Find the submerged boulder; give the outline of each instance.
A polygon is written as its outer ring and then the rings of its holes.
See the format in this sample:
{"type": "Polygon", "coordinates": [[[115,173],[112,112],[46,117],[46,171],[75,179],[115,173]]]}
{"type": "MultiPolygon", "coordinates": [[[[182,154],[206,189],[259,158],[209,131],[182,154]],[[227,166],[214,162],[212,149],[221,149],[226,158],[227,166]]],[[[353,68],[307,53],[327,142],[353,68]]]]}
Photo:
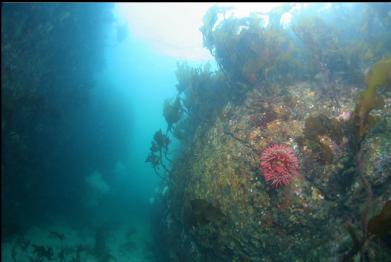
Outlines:
{"type": "Polygon", "coordinates": [[[379,236],[380,228],[387,228],[388,208],[382,211],[390,195],[390,96],[389,89],[380,87],[389,84],[389,48],[389,32],[379,23],[369,30],[369,14],[382,22],[387,19],[368,5],[358,7],[348,6],[327,6],[322,4],[296,9],[289,5],[263,14],[253,13],[249,17],[238,18],[228,14],[232,10],[214,6],[205,14],[202,30],[205,45],[214,57],[218,67],[215,73],[193,74],[186,68],[178,79],[184,86],[177,93],[186,109],[182,120],[174,127],[180,131],[183,144],[167,175],[168,193],[161,201],[166,211],[160,229],[168,250],[166,258],[170,261],[385,261],[391,260],[389,246],[390,233],[379,236]],[[290,25],[280,27],[277,20],[286,15],[285,11],[292,15],[290,25]],[[370,67],[367,92],[364,80],[364,68],[370,67]],[[346,21],[346,27],[341,28],[340,21],[346,21]],[[270,22],[266,24],[264,15],[268,15],[270,22]]]}
{"type": "MultiPolygon", "coordinates": [[[[188,252],[195,254],[189,261],[327,261],[340,259],[350,254],[353,244],[349,231],[365,232],[369,229],[361,223],[362,217],[366,216],[367,221],[381,210],[390,193],[388,188],[390,173],[383,173],[389,167],[389,134],[384,129],[389,130],[388,110],[381,112],[383,119],[378,133],[374,132],[366,138],[368,145],[364,143],[365,156],[360,166],[354,165],[358,159],[349,146],[353,127],[346,118],[339,118],[342,111],[351,112],[354,108],[354,97],[347,93],[348,87],[341,87],[339,98],[340,109],[336,107],[334,101],[320,96],[313,82],[302,82],[284,87],[274,87],[284,91],[267,97],[257,88],[251,91],[242,105],[234,106],[227,104],[212,126],[196,133],[192,148],[174,162],[170,175],[167,200],[170,217],[177,226],[177,231],[172,231],[168,234],[171,248],[184,247],[184,242],[190,243],[188,252]],[[261,154],[274,144],[291,150],[288,155],[293,159],[292,170],[298,172],[286,183],[281,183],[278,188],[265,180],[265,171],[261,164],[261,154]],[[369,185],[373,191],[369,197],[366,189],[369,185]],[[293,96],[295,103],[287,103],[293,96]],[[346,224],[352,225],[348,231],[346,224]],[[378,164],[372,168],[373,161],[378,164]]],[[[391,254],[381,248],[381,240],[375,239],[366,246],[372,259],[383,259],[391,254]]],[[[281,166],[278,159],[272,164],[278,171],[281,166]]],[[[358,238],[364,243],[364,233],[360,233],[358,238]]],[[[179,261],[174,252],[171,257],[172,261],[179,261]]]]}

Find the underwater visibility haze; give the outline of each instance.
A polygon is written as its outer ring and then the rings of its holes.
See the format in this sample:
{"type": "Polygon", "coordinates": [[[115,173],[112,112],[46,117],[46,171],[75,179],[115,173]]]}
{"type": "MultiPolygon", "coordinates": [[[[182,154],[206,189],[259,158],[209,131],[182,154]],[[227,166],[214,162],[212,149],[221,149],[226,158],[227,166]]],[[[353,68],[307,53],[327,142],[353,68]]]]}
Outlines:
{"type": "Polygon", "coordinates": [[[19,262],[100,262],[123,261],[135,262],[304,261],[391,261],[391,3],[23,3],[19,4],[5,3],[1,7],[1,132],[2,261],[19,262]]]}

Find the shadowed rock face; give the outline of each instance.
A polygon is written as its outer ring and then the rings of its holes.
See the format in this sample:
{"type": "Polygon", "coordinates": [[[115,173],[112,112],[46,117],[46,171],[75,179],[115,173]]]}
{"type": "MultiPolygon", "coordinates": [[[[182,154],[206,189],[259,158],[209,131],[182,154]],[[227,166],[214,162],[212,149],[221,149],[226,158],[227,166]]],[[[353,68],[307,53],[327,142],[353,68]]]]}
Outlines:
{"type": "Polygon", "coordinates": [[[387,201],[382,210],[381,213],[375,216],[369,221],[368,228],[369,233],[376,235],[386,235],[386,234],[391,232],[391,200],[390,200],[388,201],[387,201]]]}
{"type": "Polygon", "coordinates": [[[190,201],[190,206],[185,212],[185,216],[186,224],[193,227],[202,226],[211,223],[221,222],[225,217],[221,210],[213,205],[207,201],[203,199],[195,199],[190,201]]]}

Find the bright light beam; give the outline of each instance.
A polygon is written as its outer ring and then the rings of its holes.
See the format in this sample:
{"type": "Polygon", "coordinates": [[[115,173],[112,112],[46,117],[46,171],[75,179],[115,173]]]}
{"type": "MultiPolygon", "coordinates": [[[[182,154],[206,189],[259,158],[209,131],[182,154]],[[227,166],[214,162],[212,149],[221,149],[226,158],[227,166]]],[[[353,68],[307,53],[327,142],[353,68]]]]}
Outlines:
{"type": "MultiPolygon", "coordinates": [[[[203,16],[206,12],[214,3],[117,3],[115,7],[115,13],[119,21],[127,23],[130,31],[137,38],[150,44],[158,53],[180,59],[203,61],[212,59],[212,57],[207,49],[203,47],[202,38],[202,33],[198,30],[202,25],[203,16]]],[[[250,12],[259,11],[266,12],[281,3],[217,3],[221,6],[231,6],[235,7],[235,15],[240,17],[248,15],[250,12]]]]}

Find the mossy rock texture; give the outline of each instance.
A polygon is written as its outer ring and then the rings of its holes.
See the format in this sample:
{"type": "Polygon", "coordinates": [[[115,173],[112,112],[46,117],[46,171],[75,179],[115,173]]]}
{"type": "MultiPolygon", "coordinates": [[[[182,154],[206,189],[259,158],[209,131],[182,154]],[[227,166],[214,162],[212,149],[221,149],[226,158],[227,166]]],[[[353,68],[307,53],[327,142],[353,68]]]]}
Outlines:
{"type": "MultiPolygon", "coordinates": [[[[334,102],[321,96],[316,89],[316,84],[311,82],[302,82],[283,87],[275,86],[273,96],[266,96],[261,86],[249,92],[244,103],[238,106],[227,104],[215,122],[209,127],[197,131],[191,149],[174,163],[169,180],[169,192],[166,196],[171,218],[182,233],[171,231],[168,238],[173,247],[185,246],[177,242],[191,242],[189,253],[197,254],[185,261],[326,261],[342,259],[352,247],[352,241],[345,223],[351,223],[356,231],[361,232],[361,220],[368,198],[362,179],[353,163],[356,159],[349,147],[350,132],[349,119],[340,118],[341,112],[332,109],[334,102]],[[260,155],[270,144],[282,144],[290,146],[299,160],[299,174],[287,185],[275,188],[266,182],[259,167],[260,155]],[[190,209],[194,201],[202,201],[205,210],[199,211],[190,209]],[[305,132],[308,119],[321,119],[322,123],[313,121],[310,132],[305,132]],[[329,161],[318,161],[324,158],[325,149],[330,156],[329,161]]],[[[361,173],[372,188],[371,205],[367,215],[368,219],[379,212],[390,193],[386,186],[390,183],[389,162],[390,153],[389,118],[384,110],[377,134],[375,128],[363,145],[366,155],[361,166],[361,173]],[[378,165],[372,165],[374,160],[378,165]]],[[[373,240],[368,247],[373,258],[383,258],[391,255],[379,247],[380,243],[373,240]]],[[[341,91],[339,103],[342,109],[351,112],[354,108],[353,97],[341,91]]],[[[173,252],[171,260],[180,261],[173,252]]]]}

